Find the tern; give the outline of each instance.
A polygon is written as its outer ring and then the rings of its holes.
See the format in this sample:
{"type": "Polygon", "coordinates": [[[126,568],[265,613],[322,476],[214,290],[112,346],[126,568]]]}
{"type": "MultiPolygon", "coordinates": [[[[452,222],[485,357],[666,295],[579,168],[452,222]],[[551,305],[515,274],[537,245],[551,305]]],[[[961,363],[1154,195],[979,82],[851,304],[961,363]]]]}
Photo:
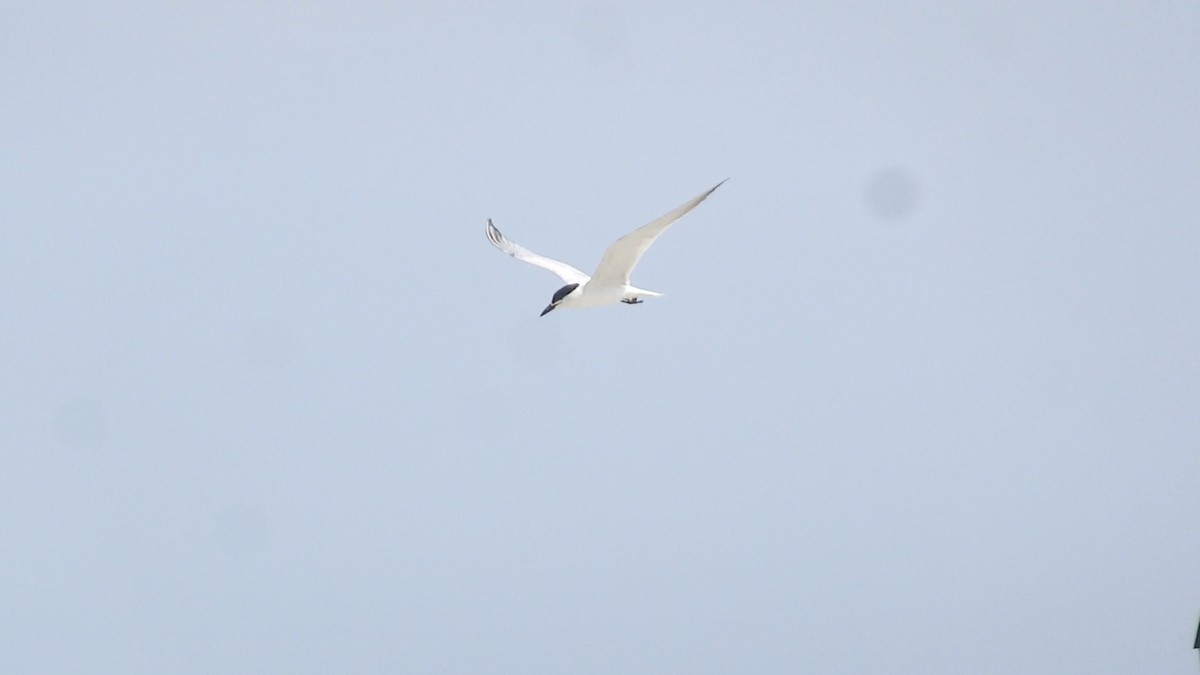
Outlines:
{"type": "Polygon", "coordinates": [[[664,294],[632,286],[630,282],[630,274],[646,251],[667,228],[698,205],[726,181],[723,181],[668,213],[625,235],[608,247],[591,277],[566,263],[539,255],[507,239],[488,218],[486,229],[487,237],[499,250],[516,259],[548,270],[560,277],[565,284],[555,292],[549,305],[541,312],[541,317],[557,308],[579,308],[609,305],[619,302],[631,305],[643,303],[643,297],[657,297],[664,294]]]}

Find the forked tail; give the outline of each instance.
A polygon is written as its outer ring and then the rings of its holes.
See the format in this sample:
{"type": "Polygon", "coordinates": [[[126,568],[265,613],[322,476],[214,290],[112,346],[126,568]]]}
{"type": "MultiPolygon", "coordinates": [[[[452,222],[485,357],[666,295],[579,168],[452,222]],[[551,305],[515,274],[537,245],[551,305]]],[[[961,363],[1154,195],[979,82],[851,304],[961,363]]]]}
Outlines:
{"type": "Polygon", "coordinates": [[[625,298],[635,298],[660,297],[664,295],[663,293],[642,289],[630,286],[627,289],[624,295],[625,298]]]}

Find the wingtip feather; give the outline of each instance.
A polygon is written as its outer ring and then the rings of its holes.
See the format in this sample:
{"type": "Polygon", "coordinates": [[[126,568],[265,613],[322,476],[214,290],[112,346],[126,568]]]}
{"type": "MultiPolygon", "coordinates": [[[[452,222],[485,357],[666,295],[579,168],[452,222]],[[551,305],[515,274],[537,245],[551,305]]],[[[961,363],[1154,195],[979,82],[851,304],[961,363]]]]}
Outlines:
{"type": "Polygon", "coordinates": [[[502,236],[499,231],[494,225],[490,217],[487,221],[487,225],[485,228],[485,233],[490,242],[497,247],[502,247],[502,236]]]}

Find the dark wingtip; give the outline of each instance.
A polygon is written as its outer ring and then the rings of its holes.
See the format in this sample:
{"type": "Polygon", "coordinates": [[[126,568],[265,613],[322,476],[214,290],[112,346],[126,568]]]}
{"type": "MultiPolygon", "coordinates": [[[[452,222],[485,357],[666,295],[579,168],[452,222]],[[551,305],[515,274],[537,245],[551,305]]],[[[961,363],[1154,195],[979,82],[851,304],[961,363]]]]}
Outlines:
{"type": "Polygon", "coordinates": [[[697,204],[705,199],[710,195],[728,180],[728,177],[715,185],[707,191],[702,194],[697,200],[697,204]]]}
{"type": "Polygon", "coordinates": [[[717,189],[730,179],[726,178],[715,185],[706,192],[704,193],[703,197],[705,198],[713,193],[717,189]]]}

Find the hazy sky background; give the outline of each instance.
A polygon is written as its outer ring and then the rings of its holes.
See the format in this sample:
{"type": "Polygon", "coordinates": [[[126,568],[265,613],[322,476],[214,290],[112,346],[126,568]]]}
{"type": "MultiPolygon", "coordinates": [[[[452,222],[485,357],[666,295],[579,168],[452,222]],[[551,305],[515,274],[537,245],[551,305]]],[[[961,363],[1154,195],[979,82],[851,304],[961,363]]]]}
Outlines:
{"type": "Polygon", "coordinates": [[[0,672],[358,672],[1195,673],[1200,580],[1200,6],[1196,2],[205,3],[4,2],[0,14],[0,672]],[[488,216],[514,241],[590,271],[607,243],[727,177],[731,180],[657,242],[633,278],[666,296],[641,305],[539,314],[560,281],[495,252],[482,233],[488,216]]]}

